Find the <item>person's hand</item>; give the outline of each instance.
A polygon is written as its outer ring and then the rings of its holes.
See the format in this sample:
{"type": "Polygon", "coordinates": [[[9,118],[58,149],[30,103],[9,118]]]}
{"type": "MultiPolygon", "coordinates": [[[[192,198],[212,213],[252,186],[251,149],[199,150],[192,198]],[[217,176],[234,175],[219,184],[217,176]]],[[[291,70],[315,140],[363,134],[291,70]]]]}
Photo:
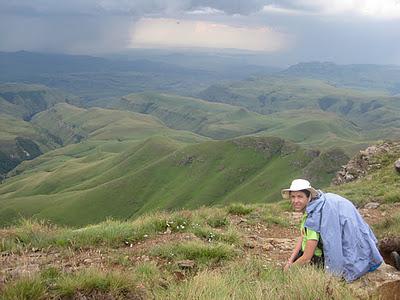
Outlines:
{"type": "Polygon", "coordinates": [[[292,264],[292,262],[291,261],[287,261],[286,265],[285,265],[283,270],[286,272],[287,271],[288,271],[292,264]]]}

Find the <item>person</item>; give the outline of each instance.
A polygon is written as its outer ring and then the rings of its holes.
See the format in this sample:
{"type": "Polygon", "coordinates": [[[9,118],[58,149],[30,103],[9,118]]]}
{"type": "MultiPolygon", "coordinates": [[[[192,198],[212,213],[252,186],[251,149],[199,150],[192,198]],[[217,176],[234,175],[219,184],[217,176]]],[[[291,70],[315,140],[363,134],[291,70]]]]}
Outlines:
{"type": "Polygon", "coordinates": [[[293,251],[284,268],[286,271],[293,265],[315,264],[322,267],[327,271],[334,275],[343,277],[348,282],[352,282],[367,273],[375,270],[384,262],[377,246],[377,240],[369,226],[363,219],[353,204],[348,200],[336,194],[323,192],[312,187],[309,181],[302,179],[294,179],[290,187],[281,191],[283,198],[290,199],[294,210],[303,213],[300,229],[300,236],[293,251]]]}

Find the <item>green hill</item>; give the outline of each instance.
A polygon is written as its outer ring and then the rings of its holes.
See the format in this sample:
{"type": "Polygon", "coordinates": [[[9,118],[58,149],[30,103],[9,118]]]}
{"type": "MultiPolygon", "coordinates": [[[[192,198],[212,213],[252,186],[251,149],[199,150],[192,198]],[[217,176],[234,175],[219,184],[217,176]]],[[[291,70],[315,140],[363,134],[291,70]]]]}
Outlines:
{"type": "Polygon", "coordinates": [[[147,93],[133,94],[123,97],[112,106],[124,110],[129,110],[152,115],[163,121],[169,127],[176,129],[183,129],[195,132],[201,135],[217,139],[226,139],[267,129],[274,125],[274,120],[270,120],[262,115],[251,112],[243,108],[219,103],[212,103],[199,99],[169,94],[147,93]]]}
{"type": "Polygon", "coordinates": [[[18,165],[21,161],[33,159],[48,150],[52,148],[50,143],[48,143],[30,123],[13,117],[2,114],[0,114],[0,129],[1,127],[0,136],[0,179],[9,171],[18,165]]]}
{"type": "Polygon", "coordinates": [[[146,93],[128,95],[119,99],[110,99],[107,106],[123,110],[129,110],[152,115],[163,121],[168,126],[172,128],[189,130],[198,134],[216,139],[224,139],[246,135],[267,136],[276,136],[300,143],[306,147],[315,147],[325,149],[333,147],[341,147],[351,156],[356,150],[366,147],[364,146],[374,140],[369,137],[370,133],[363,131],[356,125],[332,112],[326,111],[306,109],[288,110],[264,115],[250,111],[242,107],[210,102],[199,99],[169,94],[146,93]]]}
{"type": "Polygon", "coordinates": [[[155,137],[119,153],[103,145],[96,147],[89,141],[50,152],[31,162],[22,164],[15,170],[20,175],[9,178],[0,187],[0,214],[3,225],[21,216],[44,218],[59,223],[78,225],[101,221],[108,217],[126,218],[140,215],[146,212],[161,209],[192,208],[212,204],[224,204],[234,202],[269,202],[278,200],[282,182],[288,182],[291,178],[306,174],[321,186],[327,184],[335,173],[330,165],[334,164],[336,169],[348,160],[346,156],[328,152],[325,156],[308,151],[278,138],[245,138],[223,141],[213,141],[185,146],[170,139],[155,137]]]}
{"type": "Polygon", "coordinates": [[[19,83],[10,83],[6,84],[0,84],[0,126],[1,130],[0,135],[0,177],[2,177],[9,171],[20,163],[21,161],[34,158],[46,151],[53,149],[59,145],[58,140],[56,136],[43,135],[29,122],[34,115],[49,108],[58,103],[65,103],[65,101],[76,102],[76,98],[68,96],[61,92],[41,85],[31,85],[19,83]]]}
{"type": "Polygon", "coordinates": [[[116,141],[121,142],[127,140],[136,140],[145,139],[153,135],[168,136],[180,140],[189,142],[206,140],[204,138],[183,130],[174,130],[170,129],[157,119],[146,115],[127,111],[97,108],[82,109],[65,103],[61,103],[37,115],[32,120],[32,124],[43,132],[50,135],[58,137],[63,145],[79,142],[84,139],[89,139],[93,141],[116,141]]]}
{"type": "Polygon", "coordinates": [[[255,78],[244,81],[222,85],[213,85],[199,94],[201,98],[214,102],[218,102],[241,106],[253,111],[268,115],[289,110],[316,110],[330,112],[353,123],[358,126],[366,137],[371,139],[394,138],[399,137],[400,120],[398,116],[400,112],[400,102],[398,97],[389,96],[386,92],[372,91],[363,91],[351,89],[339,88],[320,80],[303,78],[289,78],[282,76],[274,76],[276,77],[255,78]]]}
{"type": "Polygon", "coordinates": [[[287,70],[280,72],[286,76],[290,76],[311,78],[320,80],[324,80],[339,86],[363,89],[368,89],[383,90],[387,91],[391,94],[400,94],[400,67],[393,65],[352,64],[350,65],[340,65],[330,62],[305,62],[290,66],[287,70]]]}
{"type": "Polygon", "coordinates": [[[68,96],[64,93],[58,90],[52,89],[42,85],[38,85],[17,83],[7,83],[5,84],[0,84],[0,113],[9,115],[29,121],[33,115],[41,111],[43,111],[56,104],[61,102],[76,101],[75,97],[68,96]]]}

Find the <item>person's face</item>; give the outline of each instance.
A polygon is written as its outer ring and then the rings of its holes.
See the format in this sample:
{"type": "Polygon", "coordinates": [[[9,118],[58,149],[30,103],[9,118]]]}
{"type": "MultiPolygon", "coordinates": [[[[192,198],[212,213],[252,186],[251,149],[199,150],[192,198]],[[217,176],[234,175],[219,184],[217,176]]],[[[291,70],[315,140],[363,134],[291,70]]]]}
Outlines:
{"type": "Polygon", "coordinates": [[[303,212],[305,209],[309,201],[309,199],[304,192],[296,191],[291,191],[290,194],[291,203],[293,207],[296,212],[303,212]]]}

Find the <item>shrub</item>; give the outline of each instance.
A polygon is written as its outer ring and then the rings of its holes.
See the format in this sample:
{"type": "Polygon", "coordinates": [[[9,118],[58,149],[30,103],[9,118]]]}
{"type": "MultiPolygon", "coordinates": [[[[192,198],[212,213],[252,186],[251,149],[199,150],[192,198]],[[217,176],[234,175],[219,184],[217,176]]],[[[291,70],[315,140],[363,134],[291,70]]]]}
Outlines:
{"type": "Polygon", "coordinates": [[[253,208],[246,206],[242,204],[231,204],[228,208],[228,213],[238,215],[246,215],[252,212],[253,210],[253,208]]]}

